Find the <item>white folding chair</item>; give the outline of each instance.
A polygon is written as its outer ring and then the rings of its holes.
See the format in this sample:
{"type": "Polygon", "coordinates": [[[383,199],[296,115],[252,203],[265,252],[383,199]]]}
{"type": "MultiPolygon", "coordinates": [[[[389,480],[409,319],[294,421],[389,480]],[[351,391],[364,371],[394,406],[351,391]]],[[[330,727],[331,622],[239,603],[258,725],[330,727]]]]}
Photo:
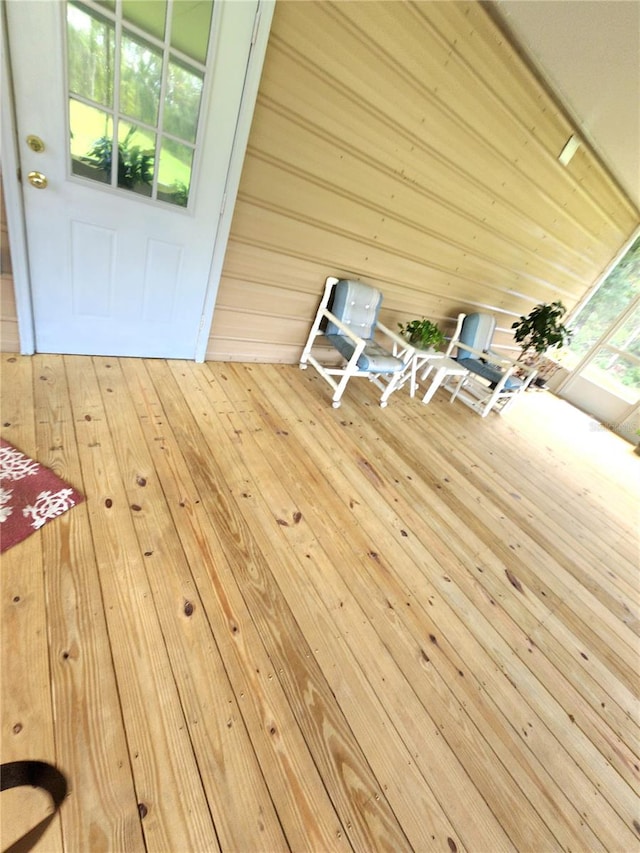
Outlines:
{"type": "Polygon", "coordinates": [[[325,289],[300,360],[300,368],[305,369],[310,363],[333,389],[332,406],[338,409],[346,386],[352,377],[366,377],[382,391],[380,405],[385,408],[390,395],[401,383],[414,350],[403,338],[390,330],[377,319],[383,295],[375,287],[360,282],[332,277],[326,279],[325,289]],[[326,346],[323,360],[318,348],[312,355],[312,347],[323,342],[329,345],[328,358],[326,346]],[[386,348],[374,338],[376,333],[390,341],[390,349],[386,348]],[[342,357],[341,366],[335,366],[335,351],[342,357]]]}

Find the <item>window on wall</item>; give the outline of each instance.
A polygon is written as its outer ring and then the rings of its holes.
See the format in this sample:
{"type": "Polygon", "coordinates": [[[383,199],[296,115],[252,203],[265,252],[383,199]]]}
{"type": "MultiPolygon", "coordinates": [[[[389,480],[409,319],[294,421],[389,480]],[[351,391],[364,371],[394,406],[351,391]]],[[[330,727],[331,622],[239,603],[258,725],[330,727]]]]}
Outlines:
{"type": "Polygon", "coordinates": [[[213,5],[212,0],[195,0],[183,3],[164,0],[104,0],[97,2],[75,0],[67,4],[67,56],[71,171],[74,175],[183,207],[188,205],[204,82],[205,67],[213,5]]]}
{"type": "Polygon", "coordinates": [[[561,352],[559,359],[563,366],[575,372],[630,404],[636,404],[640,399],[640,237],[638,237],[620,261],[570,323],[573,335],[570,345],[561,352]]]}

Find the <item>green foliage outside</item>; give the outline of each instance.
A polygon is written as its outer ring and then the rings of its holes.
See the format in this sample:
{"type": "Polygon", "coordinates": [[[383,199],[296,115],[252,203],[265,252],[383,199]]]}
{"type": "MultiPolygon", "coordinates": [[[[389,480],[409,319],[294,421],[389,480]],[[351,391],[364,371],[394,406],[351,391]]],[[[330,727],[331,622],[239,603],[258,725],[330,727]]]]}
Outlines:
{"type": "MultiPolygon", "coordinates": [[[[563,354],[562,362],[569,367],[574,365],[589,352],[640,292],[640,236],[634,243],[621,261],[613,270],[571,323],[572,341],[563,354]]],[[[640,366],[603,347],[595,358],[589,370],[590,376],[614,390],[617,384],[640,389],[640,366]]],[[[640,358],[640,310],[637,310],[609,342],[614,346],[640,358]]]]}
{"type": "Polygon", "coordinates": [[[67,29],[68,47],[68,65],[69,87],[71,92],[78,94],[106,107],[113,106],[113,85],[115,46],[115,35],[113,25],[105,19],[93,15],[89,16],[74,5],[69,5],[68,10],[68,25],[67,29]]]}
{"type": "Polygon", "coordinates": [[[162,73],[162,58],[161,53],[136,40],[123,36],[121,41],[120,86],[119,108],[122,113],[152,126],[157,125],[162,73]]]}
{"type": "Polygon", "coordinates": [[[640,291],[640,236],[634,243],[623,259],[613,270],[572,322],[573,336],[570,348],[578,354],[582,355],[594,345],[631,301],[640,291]]]}

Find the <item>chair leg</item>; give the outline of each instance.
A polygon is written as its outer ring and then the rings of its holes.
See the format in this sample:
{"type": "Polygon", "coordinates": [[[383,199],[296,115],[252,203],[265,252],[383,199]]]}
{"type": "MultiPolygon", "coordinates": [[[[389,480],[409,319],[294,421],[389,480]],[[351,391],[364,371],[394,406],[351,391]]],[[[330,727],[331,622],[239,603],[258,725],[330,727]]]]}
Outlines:
{"type": "Polygon", "coordinates": [[[322,314],[323,304],[319,308],[308,338],[302,353],[299,364],[302,369],[306,369],[308,359],[314,342],[318,334],[320,325],[322,318],[322,314]]]}
{"type": "MultiPolygon", "coordinates": [[[[342,377],[336,387],[332,399],[332,404],[333,408],[339,408],[341,402],[341,398],[345,390],[349,380],[358,370],[349,368],[355,368],[355,358],[352,357],[342,377]]],[[[356,349],[356,357],[360,357],[358,352],[356,349]]]]}
{"type": "Polygon", "coordinates": [[[468,377],[463,375],[460,379],[455,388],[450,399],[450,402],[453,403],[457,397],[463,386],[467,378],[468,377]]]}
{"type": "Polygon", "coordinates": [[[389,397],[401,385],[405,378],[404,371],[399,371],[392,375],[388,382],[380,400],[380,405],[382,409],[387,406],[389,397]]]}
{"type": "Polygon", "coordinates": [[[437,390],[446,374],[446,368],[442,369],[435,368],[437,369],[430,385],[422,399],[422,404],[428,404],[437,390]]]}
{"type": "Polygon", "coordinates": [[[327,307],[333,286],[339,280],[329,276],[325,284],[325,289],[313,323],[307,341],[300,359],[300,368],[305,369],[312,348],[316,338],[320,332],[320,325],[324,315],[324,311],[327,307]]]}
{"type": "Polygon", "coordinates": [[[514,403],[516,398],[522,392],[518,390],[509,396],[502,405],[499,410],[500,414],[505,414],[514,403]]]}
{"type": "Polygon", "coordinates": [[[428,363],[425,368],[421,376],[420,382],[424,382],[425,381],[429,374],[434,368],[434,365],[428,363]]]}

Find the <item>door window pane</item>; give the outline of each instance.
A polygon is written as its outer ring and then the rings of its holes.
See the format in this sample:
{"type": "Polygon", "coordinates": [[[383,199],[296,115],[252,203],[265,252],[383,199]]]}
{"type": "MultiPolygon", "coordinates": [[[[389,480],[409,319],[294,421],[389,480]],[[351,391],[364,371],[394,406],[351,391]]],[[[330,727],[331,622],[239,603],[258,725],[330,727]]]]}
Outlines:
{"type": "Polygon", "coordinates": [[[203,76],[198,72],[188,68],[182,64],[175,61],[170,61],[168,75],[165,101],[164,118],[164,131],[191,143],[195,142],[203,81],[203,76]]]}
{"type": "Polygon", "coordinates": [[[72,98],[70,102],[70,139],[71,169],[73,174],[94,180],[107,183],[111,181],[113,126],[111,115],[103,111],[87,105],[72,98]]]}
{"type": "Polygon", "coordinates": [[[127,122],[121,121],[118,128],[118,167],[117,182],[119,187],[132,190],[142,195],[151,196],[154,172],[154,165],[156,137],[154,133],[127,122]]]}
{"type": "Polygon", "coordinates": [[[70,0],[67,4],[67,36],[71,170],[73,174],[183,207],[188,204],[205,80],[204,70],[213,8],[213,0],[123,0],[93,0],[103,8],[97,12],[81,0],[70,0]],[[165,29],[168,36],[168,10],[171,10],[171,45],[165,41],[165,29]],[[118,138],[114,152],[114,134],[118,138]]]}
{"type": "Polygon", "coordinates": [[[158,108],[161,83],[162,59],[161,53],[147,43],[130,35],[123,35],[121,51],[120,102],[120,109],[122,113],[136,120],[155,126],[158,121],[158,108]]]}
{"type": "Polygon", "coordinates": [[[67,9],[68,60],[69,91],[105,106],[111,106],[113,101],[113,78],[115,37],[113,24],[95,13],[87,11],[70,4],[67,9]]]}
{"type": "Polygon", "coordinates": [[[154,36],[160,40],[164,40],[165,29],[166,7],[166,0],[123,0],[122,5],[122,13],[124,19],[134,24],[147,33],[154,36]]]}
{"type": "Polygon", "coordinates": [[[193,155],[194,149],[170,139],[164,138],[162,142],[158,175],[158,198],[173,204],[183,207],[187,206],[190,187],[193,155]]]}
{"type": "Polygon", "coordinates": [[[213,3],[208,0],[194,0],[194,2],[174,2],[173,6],[171,36],[171,46],[193,59],[203,64],[205,64],[213,9],[213,3]]]}

